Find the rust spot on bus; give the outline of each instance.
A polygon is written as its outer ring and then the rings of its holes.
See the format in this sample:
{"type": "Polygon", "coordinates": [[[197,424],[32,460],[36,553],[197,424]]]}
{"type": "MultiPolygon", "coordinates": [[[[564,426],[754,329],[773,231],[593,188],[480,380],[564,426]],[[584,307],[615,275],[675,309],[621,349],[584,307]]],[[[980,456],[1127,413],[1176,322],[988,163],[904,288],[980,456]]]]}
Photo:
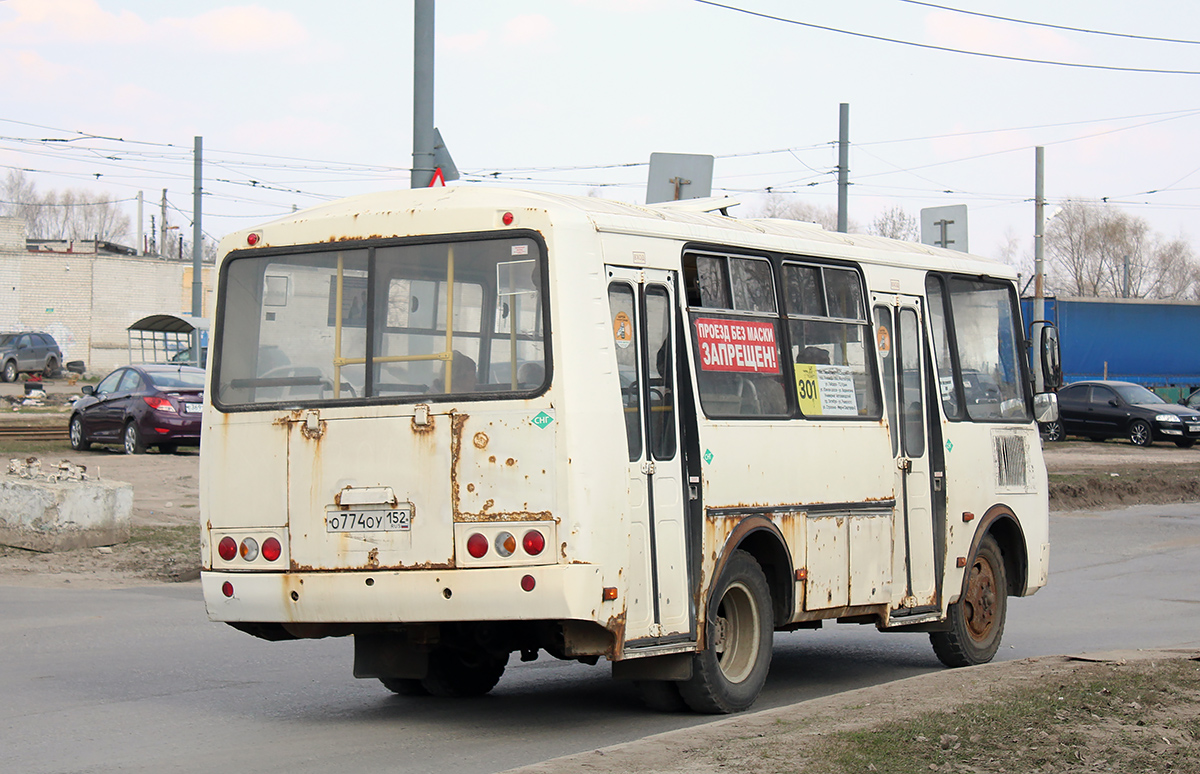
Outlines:
{"type": "Polygon", "coordinates": [[[486,433],[481,431],[474,434],[473,439],[473,444],[477,449],[482,450],[486,448],[489,442],[489,438],[486,433]]]}
{"type": "Polygon", "coordinates": [[[505,465],[510,467],[515,465],[516,464],[514,459],[512,458],[507,458],[505,464],[505,465]]]}
{"type": "Polygon", "coordinates": [[[428,435],[434,433],[436,426],[436,421],[434,415],[429,414],[427,423],[423,424],[418,424],[415,415],[410,421],[410,426],[413,433],[417,435],[428,435]]]}
{"type": "Polygon", "coordinates": [[[462,450],[462,434],[469,415],[452,410],[450,414],[451,428],[450,444],[451,448],[450,474],[451,492],[452,521],[460,520],[460,505],[459,472],[462,450]]]}
{"type": "Polygon", "coordinates": [[[547,521],[558,522],[550,511],[519,511],[488,513],[487,509],[493,503],[489,501],[485,505],[483,510],[477,513],[463,512],[455,512],[454,521],[462,523],[491,522],[547,521]]]}
{"type": "Polygon", "coordinates": [[[366,565],[369,568],[379,568],[379,554],[378,547],[372,547],[368,554],[366,565]]]}

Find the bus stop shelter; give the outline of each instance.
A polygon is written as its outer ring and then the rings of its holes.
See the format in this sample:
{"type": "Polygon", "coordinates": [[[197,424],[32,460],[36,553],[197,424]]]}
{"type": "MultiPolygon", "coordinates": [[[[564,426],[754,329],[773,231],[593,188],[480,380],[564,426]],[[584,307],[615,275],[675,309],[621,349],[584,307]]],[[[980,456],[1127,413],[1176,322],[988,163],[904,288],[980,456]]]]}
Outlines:
{"type": "Polygon", "coordinates": [[[207,318],[165,314],[146,316],[128,327],[129,363],[174,363],[204,367],[206,362],[209,322],[207,318]]]}

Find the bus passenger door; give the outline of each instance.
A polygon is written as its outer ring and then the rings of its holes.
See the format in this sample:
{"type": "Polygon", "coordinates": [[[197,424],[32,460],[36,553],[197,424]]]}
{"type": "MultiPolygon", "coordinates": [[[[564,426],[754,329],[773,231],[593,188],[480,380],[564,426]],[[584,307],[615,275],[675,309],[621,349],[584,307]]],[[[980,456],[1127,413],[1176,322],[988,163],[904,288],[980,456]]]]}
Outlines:
{"type": "Polygon", "coordinates": [[[647,645],[691,637],[692,609],[687,578],[684,481],[675,378],[676,373],[675,286],[672,272],[608,266],[610,315],[617,362],[627,447],[627,481],[630,551],[627,565],[626,640],[643,640],[647,645]]]}
{"type": "Polygon", "coordinates": [[[897,527],[894,548],[894,578],[904,580],[904,597],[893,601],[893,617],[924,612],[937,603],[937,581],[940,562],[936,556],[933,497],[926,406],[923,319],[919,297],[876,295],[874,299],[877,349],[881,365],[881,378],[896,469],[897,527]]]}

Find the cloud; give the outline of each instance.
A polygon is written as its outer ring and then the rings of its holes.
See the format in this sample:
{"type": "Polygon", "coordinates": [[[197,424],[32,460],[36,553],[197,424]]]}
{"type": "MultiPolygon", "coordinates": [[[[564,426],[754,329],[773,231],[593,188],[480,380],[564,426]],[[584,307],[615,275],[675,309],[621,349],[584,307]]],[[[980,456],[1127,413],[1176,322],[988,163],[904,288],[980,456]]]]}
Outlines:
{"type": "Polygon", "coordinates": [[[438,49],[445,52],[463,55],[481,52],[486,49],[491,37],[487,31],[479,31],[479,32],[447,36],[438,35],[438,49]]]}
{"type": "Polygon", "coordinates": [[[504,24],[502,29],[504,41],[508,44],[521,46],[552,39],[555,31],[554,25],[546,16],[535,14],[527,14],[512,18],[504,24]]]}
{"type": "Polygon", "coordinates": [[[10,95],[15,93],[31,97],[45,97],[49,95],[49,90],[59,87],[63,84],[74,82],[83,74],[76,69],[46,60],[36,52],[25,50],[0,51],[0,82],[5,83],[5,92],[10,95]]]}
{"type": "Polygon", "coordinates": [[[164,28],[193,40],[205,48],[223,51],[256,51],[297,47],[309,42],[309,33],[292,13],[251,5],[222,7],[193,17],[163,19],[161,24],[164,28]]]}
{"type": "Polygon", "coordinates": [[[96,0],[5,0],[0,8],[10,11],[11,19],[0,23],[0,37],[32,43],[55,42],[84,42],[100,46],[153,42],[169,46],[185,44],[222,52],[289,48],[304,45],[309,39],[308,32],[292,13],[267,9],[256,5],[224,6],[190,17],[164,18],[150,22],[127,10],[114,14],[102,9],[96,0]]]}
{"type": "Polygon", "coordinates": [[[937,11],[926,15],[926,43],[971,51],[1029,58],[1052,60],[1079,57],[1082,51],[1057,32],[946,12],[937,11]]]}
{"type": "Polygon", "coordinates": [[[107,45],[137,41],[150,36],[150,26],[137,15],[127,11],[113,14],[101,8],[95,0],[6,0],[4,5],[14,17],[0,24],[0,36],[7,38],[17,37],[27,43],[54,40],[101,42],[107,45]]]}

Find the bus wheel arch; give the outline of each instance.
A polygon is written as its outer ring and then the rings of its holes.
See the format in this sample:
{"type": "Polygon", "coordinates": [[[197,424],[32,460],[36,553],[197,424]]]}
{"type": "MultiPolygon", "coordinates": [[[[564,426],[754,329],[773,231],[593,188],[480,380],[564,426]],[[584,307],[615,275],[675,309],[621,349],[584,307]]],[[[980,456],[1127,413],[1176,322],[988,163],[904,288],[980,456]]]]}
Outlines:
{"type": "Polygon", "coordinates": [[[1007,581],[1007,593],[1011,596],[1021,596],[1027,586],[1029,564],[1024,533],[1019,521],[1013,511],[1005,505],[999,504],[989,509],[984,515],[974,537],[969,556],[975,556],[983,539],[990,535],[998,546],[1002,554],[1005,573],[1007,581]]]}
{"type": "Polygon", "coordinates": [[[774,626],[778,628],[790,621],[795,603],[795,586],[793,565],[786,541],[775,523],[763,516],[754,515],[743,519],[734,529],[725,542],[725,548],[713,572],[713,578],[719,578],[727,563],[737,551],[743,551],[751,555],[759,565],[766,578],[771,595],[774,626]]]}

